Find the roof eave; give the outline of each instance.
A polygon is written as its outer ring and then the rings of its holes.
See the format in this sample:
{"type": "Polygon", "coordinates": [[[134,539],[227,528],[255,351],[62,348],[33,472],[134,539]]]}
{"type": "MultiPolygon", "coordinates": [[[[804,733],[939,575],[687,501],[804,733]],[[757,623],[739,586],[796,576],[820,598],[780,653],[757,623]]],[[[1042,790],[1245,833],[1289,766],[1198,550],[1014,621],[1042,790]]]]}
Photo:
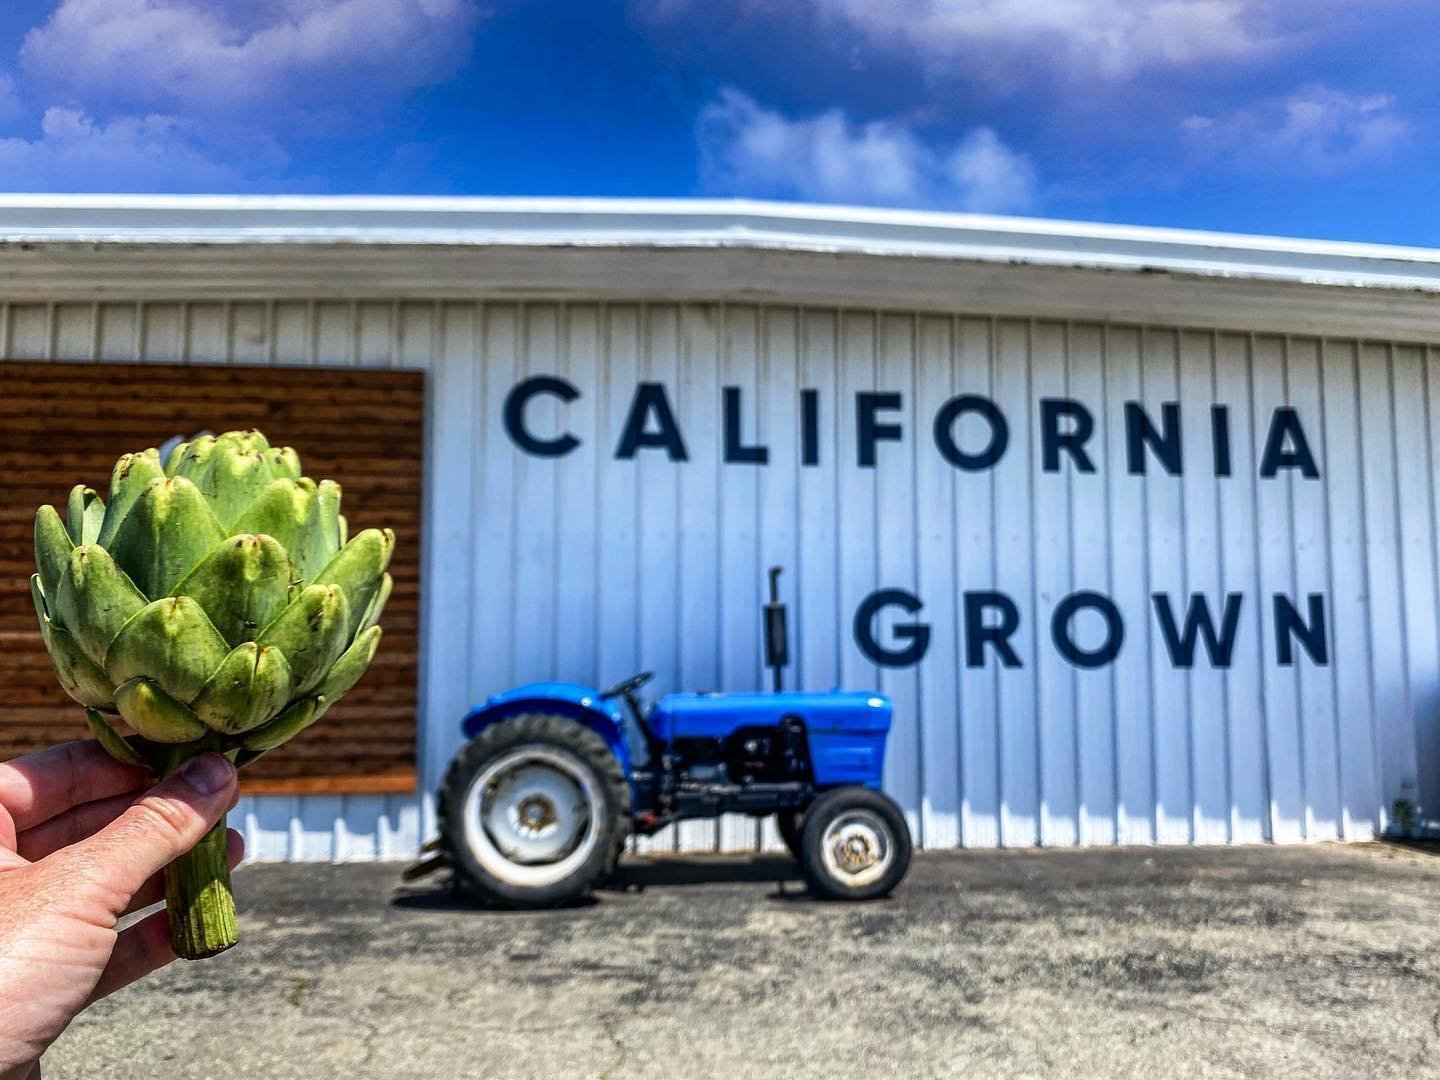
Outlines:
{"type": "Polygon", "coordinates": [[[1440,291],[1440,250],[975,215],[728,200],[254,196],[98,196],[0,195],[0,246],[313,245],[345,248],[357,245],[432,248],[514,247],[535,248],[747,249],[965,261],[1257,279],[1311,285],[1440,291]]]}

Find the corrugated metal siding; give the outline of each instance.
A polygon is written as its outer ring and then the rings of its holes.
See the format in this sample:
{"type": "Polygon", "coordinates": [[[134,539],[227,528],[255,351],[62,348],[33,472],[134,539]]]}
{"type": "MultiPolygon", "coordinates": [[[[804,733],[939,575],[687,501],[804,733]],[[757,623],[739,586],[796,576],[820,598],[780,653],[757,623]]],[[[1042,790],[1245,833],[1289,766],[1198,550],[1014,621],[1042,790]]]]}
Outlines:
{"type": "MultiPolygon", "coordinates": [[[[421,758],[428,790],[459,741],[456,721],[470,703],[514,681],[553,676],[603,683],[644,667],[657,670],[656,690],[760,686],[759,608],[765,566],[784,564],[795,636],[792,684],[878,688],[896,700],[886,779],[926,846],[1290,840],[1370,836],[1393,798],[1440,806],[1440,723],[1437,719],[1437,455],[1429,427],[1440,402],[1440,353],[1395,344],[1099,324],[720,305],[331,303],[14,305],[0,309],[0,351],[14,357],[416,365],[432,371],[421,758]],[[1216,612],[1226,591],[1245,594],[1233,666],[1175,669],[1166,657],[1149,597],[1205,593],[1216,612]],[[887,584],[917,592],[934,635],[928,658],[915,669],[876,668],[854,645],[849,626],[861,597],[887,584]],[[993,398],[1010,422],[1010,448],[994,470],[964,473],[945,463],[929,434],[936,408],[963,391],[993,398]],[[1077,588],[1110,595],[1125,617],[1126,642],[1114,665],[1084,671],[1065,662],[1048,642],[1050,611],[1077,588]],[[520,377],[561,374],[583,392],[570,406],[538,397],[529,408],[536,430],[574,430],[584,444],[564,459],[528,457],[511,444],[498,420],[504,397],[520,377]],[[1024,621],[1015,641],[1022,668],[963,667],[962,592],[995,588],[1014,596],[1024,621]],[[1180,401],[1186,462],[1183,476],[1127,473],[1123,406],[1180,401]],[[687,442],[689,461],[675,464],[655,449],[621,462],[612,453],[637,381],[664,382],[687,442]],[[1095,415],[1093,474],[1041,470],[1038,401],[1049,396],[1080,399],[1095,415]],[[1270,594],[1325,594],[1330,665],[1276,665],[1270,594]],[[1323,479],[1257,478],[1257,461],[1275,406],[1298,408],[1323,479]],[[856,467],[855,392],[900,391],[903,442],[880,444],[878,469],[856,467]],[[722,464],[720,395],[726,384],[743,388],[745,438],[770,446],[768,466],[722,464]],[[821,464],[800,466],[799,389],[821,392],[821,464]],[[1217,479],[1211,466],[1209,404],[1230,406],[1233,476],[1217,479]]],[[[416,797],[247,798],[239,813],[257,858],[369,858],[407,855],[431,822],[416,797]]],[[[646,846],[748,848],[775,838],[743,819],[688,824],[646,846]]]]}

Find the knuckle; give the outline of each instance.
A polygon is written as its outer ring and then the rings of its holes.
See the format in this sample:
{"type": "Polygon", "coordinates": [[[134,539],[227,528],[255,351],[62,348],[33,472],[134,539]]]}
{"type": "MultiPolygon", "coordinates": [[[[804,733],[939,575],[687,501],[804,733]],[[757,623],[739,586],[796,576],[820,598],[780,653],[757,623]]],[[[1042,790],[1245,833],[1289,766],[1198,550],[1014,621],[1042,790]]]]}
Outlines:
{"type": "Polygon", "coordinates": [[[159,796],[147,795],[134,804],[126,814],[130,819],[130,827],[177,844],[187,842],[195,830],[197,817],[191,809],[176,801],[159,796]]]}

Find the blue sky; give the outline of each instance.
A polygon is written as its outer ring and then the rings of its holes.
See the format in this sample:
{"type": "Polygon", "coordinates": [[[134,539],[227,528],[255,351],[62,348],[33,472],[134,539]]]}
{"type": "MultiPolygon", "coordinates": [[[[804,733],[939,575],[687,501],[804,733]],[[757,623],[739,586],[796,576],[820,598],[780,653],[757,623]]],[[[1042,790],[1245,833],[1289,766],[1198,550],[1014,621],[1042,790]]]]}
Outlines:
{"type": "Polygon", "coordinates": [[[1432,0],[752,0],[635,0],[612,3],[503,0],[8,0],[0,14],[0,189],[21,191],[268,192],[695,196],[737,196],[991,212],[1438,246],[1436,10],[1432,0]]]}

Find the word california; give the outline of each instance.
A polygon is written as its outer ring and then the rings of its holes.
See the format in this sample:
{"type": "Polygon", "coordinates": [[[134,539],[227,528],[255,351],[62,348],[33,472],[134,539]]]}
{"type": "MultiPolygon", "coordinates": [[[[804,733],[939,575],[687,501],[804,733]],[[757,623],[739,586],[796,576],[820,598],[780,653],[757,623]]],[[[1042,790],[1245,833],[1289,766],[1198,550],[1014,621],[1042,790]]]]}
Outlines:
{"type": "MultiPolygon", "coordinates": [[[[861,391],[838,403],[823,402],[818,389],[800,389],[791,427],[798,433],[799,464],[818,467],[831,444],[822,437],[822,408],[836,409],[835,418],[853,424],[853,465],[873,469],[883,460],[885,446],[914,437],[928,438],[942,457],[960,471],[981,471],[995,467],[1012,447],[1011,420],[994,400],[976,393],[957,394],[939,403],[916,432],[904,428],[905,398],[900,391],[861,391]]],[[[532,413],[537,399],[564,406],[582,397],[581,390],[562,376],[533,375],[512,386],[503,405],[503,423],[509,439],[525,453],[540,457],[565,457],[601,433],[572,431],[560,411],[560,423],[540,424],[532,413]]],[[[1121,406],[1114,437],[1124,444],[1126,473],[1142,476],[1154,468],[1176,477],[1184,472],[1187,448],[1183,437],[1179,402],[1166,401],[1154,406],[1126,400],[1121,406]]],[[[643,453],[660,453],[676,463],[690,461],[691,445],[666,385],[658,382],[639,382],[630,398],[611,451],[616,460],[633,460],[643,453]]],[[[1040,466],[1044,472],[1059,472],[1065,464],[1080,474],[1096,472],[1098,418],[1090,406],[1072,398],[1046,397],[1036,403],[1040,466]]],[[[1293,475],[1312,481],[1320,478],[1317,458],[1297,410],[1282,404],[1266,416],[1257,467],[1259,478],[1293,475]]],[[[771,463],[772,449],[745,427],[754,407],[740,386],[724,386],[718,403],[721,461],[732,466],[764,466],[771,463]]],[[[1205,405],[1206,463],[1218,478],[1232,475],[1231,411],[1226,404],[1205,405]]]]}

